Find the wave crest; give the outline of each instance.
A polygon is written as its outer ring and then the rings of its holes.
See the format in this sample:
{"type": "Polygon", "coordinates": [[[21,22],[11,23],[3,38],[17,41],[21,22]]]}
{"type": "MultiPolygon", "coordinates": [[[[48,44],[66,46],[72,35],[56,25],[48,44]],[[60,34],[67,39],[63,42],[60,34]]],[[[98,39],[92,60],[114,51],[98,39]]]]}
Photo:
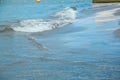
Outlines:
{"type": "Polygon", "coordinates": [[[57,28],[62,27],[68,24],[73,23],[76,19],[76,15],[77,11],[75,9],[68,7],[66,8],[64,8],[64,9],[60,11],[55,13],[54,15],[54,19],[38,19],[24,20],[20,21],[16,24],[12,24],[11,27],[14,31],[27,32],[43,32],[41,31],[51,30],[57,28]]]}

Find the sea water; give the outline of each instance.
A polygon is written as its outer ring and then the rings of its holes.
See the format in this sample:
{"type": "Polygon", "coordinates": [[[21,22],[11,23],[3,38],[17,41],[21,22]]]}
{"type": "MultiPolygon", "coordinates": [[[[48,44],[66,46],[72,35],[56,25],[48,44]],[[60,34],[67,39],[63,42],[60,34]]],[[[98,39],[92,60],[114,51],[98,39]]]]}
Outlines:
{"type": "Polygon", "coordinates": [[[44,2],[38,3],[32,0],[23,2],[19,0],[1,0],[0,9],[0,80],[108,80],[106,79],[115,80],[119,80],[120,68],[120,39],[114,36],[114,31],[119,28],[119,17],[114,15],[115,11],[119,9],[120,5],[109,5],[93,7],[91,3],[91,0],[87,0],[87,2],[82,1],[82,0],[76,3],[71,0],[67,0],[63,3],[59,2],[61,0],[56,0],[56,3],[53,4],[52,0],[48,0],[48,2],[44,2]]]}

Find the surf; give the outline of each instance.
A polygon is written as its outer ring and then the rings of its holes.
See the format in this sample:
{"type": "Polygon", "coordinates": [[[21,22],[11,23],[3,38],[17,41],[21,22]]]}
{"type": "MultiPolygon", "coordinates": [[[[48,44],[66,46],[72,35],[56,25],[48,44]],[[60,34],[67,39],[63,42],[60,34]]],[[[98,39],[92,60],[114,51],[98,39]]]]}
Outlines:
{"type": "Polygon", "coordinates": [[[40,32],[44,31],[51,30],[65,26],[72,23],[76,21],[77,13],[76,9],[72,7],[67,7],[57,12],[50,16],[54,17],[51,19],[52,18],[48,19],[35,19],[21,20],[16,22],[18,23],[14,23],[10,25],[9,24],[9,29],[8,27],[3,29],[3,31],[6,31],[7,28],[7,30],[11,30],[11,29],[15,31],[22,32],[40,32]]]}

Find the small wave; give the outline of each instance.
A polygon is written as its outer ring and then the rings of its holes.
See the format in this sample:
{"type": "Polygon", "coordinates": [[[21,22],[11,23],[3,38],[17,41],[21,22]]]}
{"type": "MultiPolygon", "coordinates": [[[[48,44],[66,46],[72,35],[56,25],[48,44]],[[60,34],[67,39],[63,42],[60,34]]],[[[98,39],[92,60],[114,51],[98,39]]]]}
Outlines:
{"type": "Polygon", "coordinates": [[[3,24],[2,28],[0,25],[0,32],[3,32],[14,31],[10,26],[4,26],[3,24]]]}
{"type": "Polygon", "coordinates": [[[16,23],[11,25],[11,26],[10,29],[11,27],[14,31],[27,32],[40,32],[48,30],[52,30],[56,28],[62,27],[66,25],[74,22],[76,18],[76,14],[77,12],[74,8],[66,7],[68,8],[64,8],[64,9],[60,11],[55,13],[53,17],[55,18],[53,19],[38,19],[24,20],[21,21],[16,24],[16,23]]]}

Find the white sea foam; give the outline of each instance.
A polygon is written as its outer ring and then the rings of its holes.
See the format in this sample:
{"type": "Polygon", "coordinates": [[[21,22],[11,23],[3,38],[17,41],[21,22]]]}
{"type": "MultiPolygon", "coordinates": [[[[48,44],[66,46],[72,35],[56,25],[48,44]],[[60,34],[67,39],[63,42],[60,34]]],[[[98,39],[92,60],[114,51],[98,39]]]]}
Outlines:
{"type": "Polygon", "coordinates": [[[55,16],[59,17],[61,19],[72,19],[72,20],[76,18],[76,14],[77,12],[71,8],[68,7],[56,13],[55,16]]]}
{"type": "Polygon", "coordinates": [[[69,7],[66,8],[60,11],[55,13],[54,16],[56,18],[52,19],[38,19],[24,20],[21,21],[17,24],[15,24],[11,25],[11,27],[14,31],[27,32],[40,32],[48,30],[52,30],[52,29],[61,27],[74,22],[76,19],[76,13],[78,12],[73,9],[69,7]]]}

